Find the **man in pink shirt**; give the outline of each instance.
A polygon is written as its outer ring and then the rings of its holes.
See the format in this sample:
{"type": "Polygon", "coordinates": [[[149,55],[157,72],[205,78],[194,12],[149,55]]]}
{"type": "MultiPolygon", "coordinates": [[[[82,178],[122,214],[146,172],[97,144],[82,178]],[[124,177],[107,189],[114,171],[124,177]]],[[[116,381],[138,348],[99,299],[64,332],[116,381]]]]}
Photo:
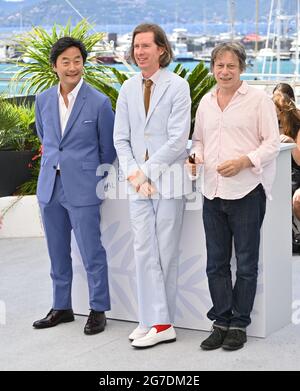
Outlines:
{"type": "Polygon", "coordinates": [[[241,81],[240,76],[246,67],[246,54],[242,45],[235,43],[222,43],[212,51],[211,68],[217,82],[217,88],[202,98],[197,111],[193,139],[192,153],[196,153],[196,163],[204,163],[203,196],[204,194],[203,218],[206,237],[207,257],[207,274],[213,306],[207,315],[210,320],[214,321],[212,334],[200,344],[202,349],[211,350],[221,347],[227,350],[235,350],[243,347],[247,339],[246,328],[251,322],[250,316],[256,292],[259,253],[260,231],[266,209],[266,196],[270,199],[270,192],[275,173],[275,160],[279,150],[279,132],[274,104],[264,92],[248,85],[245,81],[241,81]],[[235,252],[237,261],[236,281],[233,288],[230,267],[232,252],[232,239],[234,239],[235,252]]]}

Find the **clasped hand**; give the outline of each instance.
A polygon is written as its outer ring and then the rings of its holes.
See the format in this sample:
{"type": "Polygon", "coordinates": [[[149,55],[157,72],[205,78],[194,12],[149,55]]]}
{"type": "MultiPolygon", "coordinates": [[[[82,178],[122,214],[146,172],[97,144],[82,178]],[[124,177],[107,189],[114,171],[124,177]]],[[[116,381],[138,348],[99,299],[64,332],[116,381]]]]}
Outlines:
{"type": "Polygon", "coordinates": [[[145,175],[142,170],[138,170],[128,177],[128,180],[130,183],[135,189],[135,191],[139,193],[145,197],[148,197],[154,194],[155,194],[156,190],[155,186],[147,181],[147,177],[145,175]]]}

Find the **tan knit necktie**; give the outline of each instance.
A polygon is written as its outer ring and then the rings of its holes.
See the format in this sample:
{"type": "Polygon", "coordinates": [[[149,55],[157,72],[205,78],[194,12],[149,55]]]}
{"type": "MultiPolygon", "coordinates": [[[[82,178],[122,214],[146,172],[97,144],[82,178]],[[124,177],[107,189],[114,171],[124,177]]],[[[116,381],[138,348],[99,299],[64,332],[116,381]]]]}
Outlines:
{"type": "Polygon", "coordinates": [[[148,112],[148,111],[150,103],[151,89],[151,87],[153,83],[153,81],[149,79],[148,79],[144,81],[144,102],[146,117],[148,112]]]}
{"type": "MultiPolygon", "coordinates": [[[[150,79],[146,79],[148,80],[144,80],[144,102],[146,117],[148,112],[149,109],[151,92],[151,87],[153,83],[154,82],[150,79]]],[[[146,161],[150,158],[149,157],[148,149],[146,149],[145,157],[145,161],[146,161]]]]}

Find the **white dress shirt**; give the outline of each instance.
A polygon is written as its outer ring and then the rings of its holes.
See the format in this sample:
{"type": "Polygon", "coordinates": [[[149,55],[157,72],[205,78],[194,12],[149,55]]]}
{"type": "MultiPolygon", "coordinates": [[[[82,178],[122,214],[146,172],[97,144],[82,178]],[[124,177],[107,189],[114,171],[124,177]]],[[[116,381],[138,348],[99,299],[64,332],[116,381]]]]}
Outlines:
{"type": "Polygon", "coordinates": [[[57,93],[58,93],[59,101],[59,109],[60,121],[62,136],[63,136],[66,126],[68,120],[72,111],[76,98],[81,87],[83,82],[83,81],[82,77],[81,79],[74,89],[67,95],[68,101],[68,107],[66,106],[62,95],[60,89],[60,84],[59,82],[57,93]]]}
{"type": "Polygon", "coordinates": [[[161,71],[161,68],[159,68],[151,77],[147,79],[142,76],[142,72],[141,75],[140,73],[142,82],[143,96],[144,94],[145,86],[144,81],[147,80],[151,80],[153,83],[151,87],[151,94],[150,96],[151,98],[154,92],[155,87],[159,79],[161,71]]]}
{"type": "MultiPolygon", "coordinates": [[[[66,105],[60,90],[60,82],[58,85],[58,91],[57,89],[59,104],[59,109],[60,123],[62,136],[63,136],[66,126],[67,123],[75,103],[76,98],[81,87],[83,82],[83,81],[82,77],[81,79],[74,89],[67,95],[68,101],[68,108],[66,105]]],[[[57,170],[61,169],[60,168],[60,167],[58,162],[57,170]]]]}

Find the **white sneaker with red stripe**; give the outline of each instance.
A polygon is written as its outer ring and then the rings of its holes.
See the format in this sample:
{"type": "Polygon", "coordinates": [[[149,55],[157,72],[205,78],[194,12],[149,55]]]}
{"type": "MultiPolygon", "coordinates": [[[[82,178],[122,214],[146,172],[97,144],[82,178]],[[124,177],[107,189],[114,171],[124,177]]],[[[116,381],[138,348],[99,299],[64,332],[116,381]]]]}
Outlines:
{"type": "Polygon", "coordinates": [[[175,330],[173,326],[170,326],[169,328],[163,331],[158,332],[156,328],[152,327],[148,333],[143,337],[135,340],[132,342],[132,346],[136,348],[146,348],[162,343],[168,343],[175,342],[176,340],[176,334],[175,330]]]}

